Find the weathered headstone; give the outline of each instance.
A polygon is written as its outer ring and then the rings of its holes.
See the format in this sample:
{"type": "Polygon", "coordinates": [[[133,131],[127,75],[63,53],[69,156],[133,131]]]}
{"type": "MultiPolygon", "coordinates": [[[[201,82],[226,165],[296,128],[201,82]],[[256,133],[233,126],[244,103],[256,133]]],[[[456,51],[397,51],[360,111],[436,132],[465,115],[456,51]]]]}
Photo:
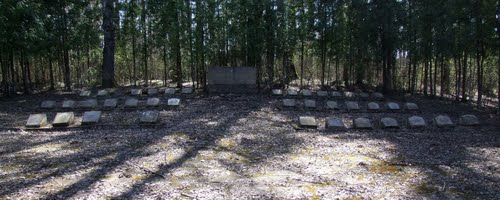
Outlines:
{"type": "Polygon", "coordinates": [[[361,117],[359,118],[354,119],[354,128],[359,129],[373,129],[373,126],[370,120],[366,118],[361,117]]]}
{"type": "Polygon", "coordinates": [[[337,98],[341,98],[342,97],[342,93],[341,93],[337,91],[333,91],[332,93],[332,97],[337,98]]]}
{"type": "Polygon", "coordinates": [[[385,118],[382,118],[380,122],[381,122],[381,127],[386,129],[393,128],[400,128],[400,127],[396,119],[388,117],[383,117],[385,118]]]}
{"type": "Polygon", "coordinates": [[[151,107],[155,107],[159,106],[160,100],[159,98],[148,98],[146,104],[146,106],[151,107]]]}
{"type": "Polygon", "coordinates": [[[272,95],[278,96],[279,95],[283,95],[283,91],[280,89],[273,89],[272,91],[272,95]]]}
{"type": "Polygon", "coordinates": [[[86,99],[88,100],[83,100],[78,102],[78,108],[88,109],[89,108],[96,108],[98,104],[97,100],[95,99],[86,99]]]}
{"type": "Polygon", "coordinates": [[[328,96],[328,92],[326,91],[321,90],[316,92],[318,97],[327,97],[328,96]]]}
{"type": "Polygon", "coordinates": [[[374,92],[373,94],[372,92],[372,98],[378,100],[383,100],[384,99],[384,95],[382,93],[378,92],[374,92]]]}
{"type": "Polygon", "coordinates": [[[88,111],[86,112],[85,112],[82,118],[82,125],[89,125],[98,123],[101,117],[102,112],[100,111],[88,111]]]}
{"type": "Polygon", "coordinates": [[[109,94],[113,94],[116,93],[117,89],[115,88],[108,88],[105,90],[107,90],[109,94]]]}
{"type": "Polygon", "coordinates": [[[300,127],[309,128],[317,128],[317,123],[315,118],[310,116],[302,116],[304,117],[299,117],[299,125],[300,127]]]}
{"type": "Polygon", "coordinates": [[[478,119],[475,115],[464,115],[460,117],[460,124],[464,126],[476,126],[480,125],[480,123],[478,119]]]}
{"type": "Polygon", "coordinates": [[[310,108],[313,109],[311,108],[316,108],[316,102],[315,100],[307,99],[305,101],[304,99],[304,104],[306,108],[310,108]]]}
{"type": "Polygon", "coordinates": [[[41,104],[41,108],[44,109],[51,109],[55,108],[56,104],[56,101],[48,100],[44,101],[41,104]]]}
{"type": "Polygon", "coordinates": [[[360,94],[359,92],[359,97],[363,99],[367,99],[371,96],[369,94],[365,92],[361,92],[360,94]]]}
{"type": "Polygon", "coordinates": [[[193,88],[189,87],[185,87],[187,88],[182,88],[181,93],[184,94],[192,94],[193,92],[193,88]]]}
{"type": "Polygon", "coordinates": [[[375,111],[380,110],[380,105],[378,103],[374,102],[369,102],[367,105],[367,109],[371,111],[375,111]]]}
{"type": "Polygon", "coordinates": [[[418,105],[414,103],[409,103],[409,102],[405,104],[405,108],[410,111],[414,111],[419,110],[419,109],[418,105]]]}
{"type": "Polygon", "coordinates": [[[73,124],[74,122],[74,113],[72,112],[64,112],[62,113],[57,113],[52,124],[52,126],[56,127],[60,127],[69,126],[73,124]]]}
{"type": "Polygon", "coordinates": [[[80,94],[81,97],[89,97],[91,95],[91,91],[85,90],[83,91],[81,91],[80,94]]]}
{"type": "Polygon", "coordinates": [[[283,106],[286,107],[295,107],[296,105],[296,100],[294,99],[283,99],[283,106]]]}
{"type": "Polygon", "coordinates": [[[106,96],[109,94],[108,90],[102,89],[104,90],[99,90],[97,94],[97,96],[101,97],[106,96]]]}
{"type": "Polygon", "coordinates": [[[356,97],[356,93],[347,91],[344,92],[344,97],[349,98],[355,98],[356,97]]]}
{"type": "Polygon", "coordinates": [[[151,88],[147,90],[148,95],[153,96],[158,94],[158,89],[155,88],[151,88]]]}
{"type": "Polygon", "coordinates": [[[308,89],[303,89],[301,92],[302,96],[308,97],[312,96],[312,91],[308,89]]]}
{"type": "Polygon", "coordinates": [[[142,112],[140,116],[140,123],[143,124],[153,124],[158,122],[159,118],[159,111],[144,111],[146,112],[142,112]]]}
{"type": "Polygon", "coordinates": [[[117,104],[118,100],[114,98],[112,99],[107,99],[104,101],[103,108],[106,109],[113,109],[117,107],[117,104]]]}
{"type": "Polygon", "coordinates": [[[38,128],[46,126],[48,123],[47,119],[47,115],[45,114],[31,114],[28,119],[26,125],[26,127],[31,128],[38,128]]]}
{"type": "Polygon", "coordinates": [[[339,110],[340,108],[337,102],[335,101],[327,101],[327,108],[330,109],[335,110],[339,110]]]}
{"type": "Polygon", "coordinates": [[[344,129],[345,127],[345,125],[342,119],[340,118],[334,117],[330,117],[326,119],[326,123],[325,128],[328,129],[344,129]]]}
{"type": "Polygon", "coordinates": [[[292,96],[297,96],[298,95],[298,91],[295,89],[288,89],[287,91],[287,95],[292,96]]]}
{"type": "Polygon", "coordinates": [[[358,102],[352,101],[347,101],[345,102],[347,110],[350,111],[359,110],[360,108],[358,104],[358,102]]]}
{"type": "Polygon", "coordinates": [[[133,108],[137,108],[138,106],[138,101],[139,103],[138,99],[132,98],[128,98],[125,102],[125,108],[131,109],[133,108]]]}
{"type": "Polygon", "coordinates": [[[391,111],[400,110],[400,108],[399,104],[393,102],[389,102],[388,104],[387,102],[387,106],[388,110],[393,110],[391,111]]]}
{"type": "Polygon", "coordinates": [[[176,93],[176,89],[174,88],[166,88],[164,93],[166,94],[164,95],[174,95],[176,93]]]}
{"type": "Polygon", "coordinates": [[[178,98],[171,98],[167,100],[167,105],[170,106],[179,106],[180,104],[180,99],[178,98]]]}
{"type": "Polygon", "coordinates": [[[427,126],[426,122],[425,121],[422,117],[418,116],[413,116],[408,118],[408,124],[410,128],[421,128],[427,126]]]}
{"type": "Polygon", "coordinates": [[[444,115],[440,115],[434,118],[434,122],[436,125],[436,126],[441,128],[452,127],[454,126],[454,124],[450,118],[448,116],[444,115]]]}
{"type": "Polygon", "coordinates": [[[142,89],[131,89],[130,91],[130,95],[133,96],[138,96],[142,95],[142,89]]]}
{"type": "Polygon", "coordinates": [[[62,108],[67,109],[71,109],[75,108],[76,104],[76,102],[72,100],[64,100],[62,104],[62,108]]]}

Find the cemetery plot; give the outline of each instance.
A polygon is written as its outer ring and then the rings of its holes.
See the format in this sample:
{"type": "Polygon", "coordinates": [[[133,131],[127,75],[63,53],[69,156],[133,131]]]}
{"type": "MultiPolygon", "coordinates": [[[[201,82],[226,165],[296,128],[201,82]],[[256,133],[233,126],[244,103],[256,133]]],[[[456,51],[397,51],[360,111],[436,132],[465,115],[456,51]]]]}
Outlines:
{"type": "Polygon", "coordinates": [[[52,126],[55,127],[65,127],[69,126],[73,124],[75,119],[75,116],[73,112],[63,112],[61,113],[57,113],[52,123],[52,126]]]}

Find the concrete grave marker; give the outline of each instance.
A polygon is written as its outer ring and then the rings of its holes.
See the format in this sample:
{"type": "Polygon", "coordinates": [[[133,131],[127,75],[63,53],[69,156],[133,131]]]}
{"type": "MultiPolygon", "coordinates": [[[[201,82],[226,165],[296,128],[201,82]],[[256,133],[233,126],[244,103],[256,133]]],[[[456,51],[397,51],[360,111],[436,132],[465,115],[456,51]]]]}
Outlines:
{"type": "Polygon", "coordinates": [[[354,128],[359,129],[373,129],[373,126],[370,120],[366,118],[360,117],[361,118],[356,118],[354,121],[354,128]]]}
{"type": "Polygon", "coordinates": [[[158,122],[159,120],[159,111],[144,111],[146,112],[142,112],[140,116],[140,123],[143,124],[153,124],[158,122]]]}
{"type": "Polygon", "coordinates": [[[82,125],[89,125],[98,123],[101,117],[102,112],[100,111],[88,111],[86,112],[85,112],[82,118],[82,125]]]}
{"type": "Polygon", "coordinates": [[[155,88],[151,88],[147,90],[148,95],[153,96],[158,94],[158,89],[155,88]]]}
{"type": "Polygon", "coordinates": [[[170,106],[179,106],[180,104],[180,99],[178,98],[171,98],[167,100],[167,105],[170,106]]]}
{"type": "Polygon", "coordinates": [[[332,97],[337,98],[341,98],[342,97],[342,93],[341,93],[337,91],[333,91],[332,93],[332,97]]]}
{"type": "Polygon", "coordinates": [[[97,94],[97,96],[101,97],[106,96],[110,93],[106,90],[104,88],[103,90],[99,90],[97,94]]]}
{"type": "Polygon", "coordinates": [[[330,109],[334,110],[338,110],[340,109],[337,102],[335,101],[327,101],[327,108],[330,109]]]}
{"type": "Polygon", "coordinates": [[[464,115],[460,117],[460,124],[464,126],[476,126],[480,125],[480,123],[478,119],[475,115],[464,115]]]}
{"type": "Polygon", "coordinates": [[[64,100],[62,104],[62,108],[67,109],[71,109],[75,108],[76,104],[76,102],[72,100],[64,100]]]}
{"type": "Polygon", "coordinates": [[[408,124],[410,128],[421,128],[427,126],[426,122],[425,121],[422,117],[418,116],[413,116],[408,118],[408,124]]]}
{"type": "Polygon", "coordinates": [[[371,111],[375,111],[380,110],[380,105],[378,103],[374,102],[369,102],[367,105],[367,109],[371,111]]]}
{"type": "Polygon", "coordinates": [[[138,101],[139,103],[138,99],[132,98],[128,98],[125,102],[125,108],[131,109],[133,108],[137,108],[138,106],[138,101]]]}
{"type": "Polygon", "coordinates": [[[382,128],[386,129],[393,128],[400,128],[400,127],[396,119],[388,117],[383,117],[385,118],[382,118],[380,122],[381,122],[381,124],[382,128]]]}
{"type": "Polygon", "coordinates": [[[342,119],[335,117],[330,117],[326,119],[326,123],[325,128],[328,129],[344,129],[346,128],[344,123],[342,119]]]}
{"type": "Polygon", "coordinates": [[[356,93],[347,91],[344,92],[344,97],[349,98],[355,98],[356,97],[356,93]]]}
{"type": "Polygon", "coordinates": [[[288,89],[287,91],[287,95],[292,96],[297,96],[298,95],[298,91],[295,89],[288,89]]]}
{"type": "Polygon", "coordinates": [[[378,100],[383,100],[384,99],[384,95],[382,93],[378,92],[374,92],[373,94],[372,92],[372,98],[378,100]]]}
{"type": "Polygon", "coordinates": [[[91,91],[85,90],[83,91],[81,91],[79,96],[84,97],[89,97],[91,95],[91,91]]]}
{"type": "Polygon", "coordinates": [[[189,87],[185,87],[187,88],[182,88],[181,93],[184,94],[192,94],[193,92],[193,88],[189,87]]]}
{"type": "Polygon", "coordinates": [[[368,99],[370,96],[368,93],[362,92],[360,94],[359,92],[359,97],[361,97],[363,99],[368,99]]]}
{"type": "Polygon", "coordinates": [[[304,104],[306,108],[316,108],[316,101],[314,100],[306,99],[305,101],[304,99],[304,104]]]}
{"type": "Polygon", "coordinates": [[[394,110],[392,111],[399,110],[400,110],[400,108],[399,104],[393,102],[389,102],[388,104],[387,102],[387,108],[390,110],[394,110]]]}
{"type": "Polygon", "coordinates": [[[47,119],[47,115],[45,114],[31,114],[28,119],[26,125],[26,127],[31,128],[38,128],[46,126],[48,123],[47,119]]]}
{"type": "Polygon", "coordinates": [[[406,103],[405,106],[406,109],[410,111],[414,111],[419,110],[419,108],[417,104],[413,103],[406,103]]]}
{"type": "Polygon", "coordinates": [[[113,94],[117,92],[115,91],[118,89],[114,88],[109,88],[105,89],[107,90],[109,94],[113,94]]]}
{"type": "Polygon", "coordinates": [[[176,93],[176,89],[174,88],[166,88],[164,93],[166,94],[164,95],[174,95],[176,93]]]}
{"type": "Polygon", "coordinates": [[[309,128],[317,128],[317,123],[315,118],[310,116],[302,116],[304,117],[299,117],[299,125],[300,127],[309,128]]]}
{"type": "Polygon", "coordinates": [[[317,96],[322,97],[327,97],[328,96],[328,92],[327,91],[319,90],[321,91],[317,91],[317,96]]]}
{"type": "Polygon", "coordinates": [[[89,108],[96,108],[98,105],[98,103],[96,99],[90,99],[86,100],[83,100],[78,102],[78,108],[88,109],[89,108]]]}
{"type": "Polygon", "coordinates": [[[454,125],[452,121],[448,116],[444,115],[440,115],[434,118],[434,122],[436,125],[436,126],[440,128],[453,127],[454,125]]]}
{"type": "Polygon", "coordinates": [[[131,89],[130,91],[130,95],[133,96],[138,96],[142,95],[142,89],[131,89]]]}
{"type": "Polygon", "coordinates": [[[44,101],[41,104],[41,108],[44,109],[51,109],[55,108],[56,104],[56,101],[48,100],[44,101]]]}
{"type": "Polygon", "coordinates": [[[303,89],[301,92],[302,96],[304,96],[308,97],[312,96],[312,91],[308,89],[303,89]]]}
{"type": "Polygon", "coordinates": [[[283,99],[283,106],[286,107],[295,107],[296,105],[296,100],[294,99],[283,99]]]}
{"type": "Polygon", "coordinates": [[[159,98],[148,98],[146,104],[148,107],[154,107],[159,106],[160,100],[159,98]]]}
{"type": "Polygon", "coordinates": [[[104,102],[103,107],[106,109],[113,109],[117,107],[117,104],[118,100],[114,98],[112,99],[106,99],[104,102]]]}
{"type": "Polygon", "coordinates": [[[345,102],[347,110],[349,111],[360,110],[360,108],[358,104],[358,102],[352,101],[347,101],[345,102]]]}
{"type": "Polygon", "coordinates": [[[283,91],[280,89],[273,89],[272,91],[272,95],[278,96],[279,95],[283,95],[283,91]]]}
{"type": "Polygon", "coordinates": [[[62,113],[57,113],[52,124],[52,126],[56,127],[60,127],[69,126],[73,124],[74,122],[74,113],[72,112],[64,112],[62,113]]]}

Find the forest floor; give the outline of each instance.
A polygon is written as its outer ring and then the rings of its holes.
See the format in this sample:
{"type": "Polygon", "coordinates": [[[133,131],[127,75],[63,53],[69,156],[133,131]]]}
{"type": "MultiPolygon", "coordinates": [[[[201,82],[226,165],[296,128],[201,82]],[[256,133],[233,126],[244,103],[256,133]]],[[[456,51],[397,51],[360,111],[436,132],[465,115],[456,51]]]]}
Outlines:
{"type": "MultiPolygon", "coordinates": [[[[67,94],[40,94],[0,100],[0,199],[336,199],[419,199],[423,198],[440,199],[500,199],[500,118],[486,112],[474,110],[470,106],[419,97],[407,99],[392,97],[396,102],[415,101],[422,110],[416,113],[398,112],[383,112],[377,113],[310,110],[299,109],[285,110],[281,108],[281,98],[265,96],[199,96],[183,97],[181,107],[174,110],[161,107],[161,121],[157,126],[139,127],[137,121],[138,111],[124,111],[119,109],[109,112],[105,112],[100,127],[32,130],[22,128],[29,114],[43,112],[36,108],[44,98],[60,100],[69,98],[78,99],[77,95],[67,94]],[[377,122],[381,117],[396,117],[402,124],[410,115],[419,115],[430,123],[431,119],[439,114],[448,114],[455,123],[461,114],[475,114],[480,118],[482,126],[472,128],[459,126],[451,129],[439,129],[430,124],[427,128],[416,130],[405,128],[394,130],[383,130],[377,126],[374,130],[362,131],[350,128],[342,131],[327,131],[324,126],[325,118],[332,116],[342,117],[350,127],[350,119],[362,116],[377,122]],[[320,125],[318,129],[298,129],[296,125],[298,116],[316,116],[320,125]]],[[[49,112],[49,121],[53,118],[54,112],[49,112]]]]}

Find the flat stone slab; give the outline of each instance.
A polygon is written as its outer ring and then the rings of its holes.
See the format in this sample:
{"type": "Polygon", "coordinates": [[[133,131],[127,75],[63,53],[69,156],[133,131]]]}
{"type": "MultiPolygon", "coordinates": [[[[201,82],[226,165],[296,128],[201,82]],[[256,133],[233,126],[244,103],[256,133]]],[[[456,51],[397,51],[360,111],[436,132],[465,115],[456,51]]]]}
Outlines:
{"type": "Polygon", "coordinates": [[[283,106],[286,107],[295,107],[296,105],[296,100],[294,99],[283,99],[283,106]]]}
{"type": "Polygon", "coordinates": [[[55,108],[56,104],[56,101],[48,100],[44,101],[41,104],[41,108],[44,109],[51,109],[55,108]]]}
{"type": "Polygon", "coordinates": [[[98,123],[101,117],[102,112],[100,111],[88,111],[86,112],[85,112],[82,118],[82,125],[90,125],[98,123]]]}
{"type": "Polygon", "coordinates": [[[158,98],[148,98],[146,104],[146,106],[153,107],[159,106],[160,102],[160,99],[158,98]]]}
{"type": "Polygon", "coordinates": [[[104,102],[103,107],[106,109],[113,109],[117,107],[118,100],[114,98],[112,99],[106,99],[104,102]]]}
{"type": "Polygon", "coordinates": [[[193,88],[189,87],[185,87],[187,88],[182,88],[181,93],[184,94],[192,94],[193,92],[193,88]]]}
{"type": "Polygon", "coordinates": [[[63,127],[72,125],[74,122],[74,113],[72,112],[64,112],[60,113],[57,113],[53,121],[52,126],[57,127],[63,127]]]}
{"type": "Polygon", "coordinates": [[[368,93],[362,92],[360,94],[359,92],[359,97],[360,97],[364,99],[368,99],[370,96],[368,93]]]}
{"type": "Polygon", "coordinates": [[[317,123],[315,118],[310,116],[302,116],[304,117],[299,117],[299,125],[300,127],[309,128],[317,128],[317,123]]]}
{"type": "Polygon", "coordinates": [[[396,119],[388,117],[383,117],[385,118],[382,118],[380,122],[381,122],[381,124],[382,128],[387,129],[395,129],[400,128],[400,127],[396,119]]]}
{"type": "Polygon", "coordinates": [[[180,99],[178,98],[171,98],[167,100],[167,105],[170,106],[179,106],[180,104],[180,99]]]}
{"type": "Polygon", "coordinates": [[[306,99],[305,101],[304,99],[304,104],[306,108],[316,108],[316,101],[314,100],[306,99]]]}
{"type": "Polygon", "coordinates": [[[334,117],[330,117],[326,119],[326,123],[325,128],[328,129],[344,129],[346,128],[344,123],[342,119],[340,118],[334,117]]]}
{"type": "Polygon", "coordinates": [[[139,119],[141,124],[153,124],[158,122],[159,120],[159,111],[145,111],[140,114],[140,119],[139,119]]]}
{"type": "Polygon", "coordinates": [[[124,106],[126,107],[124,108],[137,108],[138,106],[139,100],[134,98],[128,98],[125,102],[124,106]]]}
{"type": "Polygon", "coordinates": [[[340,108],[337,102],[335,101],[327,101],[327,102],[326,104],[328,109],[337,110],[341,109],[340,108]]]}
{"type": "Polygon", "coordinates": [[[378,92],[375,92],[371,94],[372,98],[379,100],[380,100],[384,99],[384,95],[382,93],[378,92]]]}
{"type": "Polygon", "coordinates": [[[134,96],[138,96],[142,95],[142,89],[131,89],[130,91],[130,95],[134,96]]]}
{"type": "Polygon", "coordinates": [[[356,93],[352,92],[350,92],[346,91],[345,93],[344,91],[344,97],[349,98],[355,98],[356,97],[356,93]]]}
{"type": "Polygon", "coordinates": [[[283,95],[283,91],[280,89],[273,89],[272,91],[272,95],[278,96],[279,95],[283,95]]]}
{"type": "Polygon", "coordinates": [[[434,121],[437,127],[442,128],[449,127],[453,127],[454,125],[454,124],[450,118],[448,116],[444,115],[440,115],[436,117],[435,116],[434,121]]]}
{"type": "Polygon", "coordinates": [[[89,97],[91,95],[91,91],[90,91],[84,90],[86,91],[81,91],[79,96],[84,97],[89,97]]]}
{"type": "Polygon", "coordinates": [[[48,123],[47,119],[47,115],[45,114],[31,114],[29,117],[25,126],[29,128],[38,128],[46,126],[48,123]]]}
{"type": "Polygon", "coordinates": [[[76,102],[72,100],[64,100],[62,104],[62,108],[67,109],[71,109],[75,108],[76,104],[76,102]]]}
{"type": "Polygon", "coordinates": [[[479,119],[474,115],[464,115],[460,117],[460,124],[464,126],[476,126],[480,125],[479,119]]]}
{"type": "Polygon", "coordinates": [[[176,93],[176,89],[174,88],[166,88],[164,92],[165,95],[174,95],[176,93]]]}
{"type": "Polygon", "coordinates": [[[158,94],[159,93],[158,89],[154,88],[151,88],[147,90],[148,95],[153,96],[158,94]]]}
{"type": "Polygon", "coordinates": [[[113,94],[116,93],[117,89],[115,88],[108,88],[105,90],[107,90],[109,94],[113,94]]]}
{"type": "Polygon", "coordinates": [[[108,90],[102,89],[104,90],[99,90],[97,94],[97,96],[102,97],[103,96],[107,96],[109,94],[108,90]]]}
{"type": "Polygon", "coordinates": [[[332,93],[332,97],[337,98],[341,98],[342,97],[342,93],[341,93],[337,91],[333,91],[332,93]]]}
{"type": "Polygon", "coordinates": [[[425,121],[422,117],[418,116],[413,116],[408,118],[408,124],[410,128],[422,128],[427,126],[426,122],[425,121]]]}
{"type": "Polygon", "coordinates": [[[322,97],[327,97],[328,96],[328,92],[326,91],[321,90],[316,92],[317,96],[322,97]]]}
{"type": "Polygon", "coordinates": [[[312,96],[312,91],[308,89],[304,89],[301,91],[301,95],[304,96],[308,97],[312,96]]]}
{"type": "Polygon", "coordinates": [[[405,109],[409,110],[410,111],[414,111],[419,110],[419,108],[417,104],[413,103],[406,103],[405,105],[405,109]]]}
{"type": "Polygon", "coordinates": [[[388,109],[393,111],[398,110],[400,110],[400,108],[399,104],[393,102],[389,102],[388,104],[387,102],[387,107],[388,109]]]}
{"type": "Polygon", "coordinates": [[[359,129],[373,129],[373,126],[370,120],[366,118],[361,117],[359,118],[354,119],[354,128],[359,129]]]}
{"type": "Polygon", "coordinates": [[[367,109],[371,111],[375,111],[380,110],[380,105],[378,103],[374,102],[369,102],[367,105],[367,109]]]}
{"type": "Polygon", "coordinates": [[[356,110],[360,110],[360,108],[358,102],[352,101],[347,101],[345,102],[347,110],[350,111],[356,110]]]}
{"type": "Polygon", "coordinates": [[[295,89],[288,89],[287,91],[287,95],[292,96],[297,96],[298,95],[298,91],[295,89]]]}
{"type": "Polygon", "coordinates": [[[83,100],[78,102],[78,108],[96,108],[98,105],[98,103],[96,99],[90,99],[86,100],[83,100]]]}

